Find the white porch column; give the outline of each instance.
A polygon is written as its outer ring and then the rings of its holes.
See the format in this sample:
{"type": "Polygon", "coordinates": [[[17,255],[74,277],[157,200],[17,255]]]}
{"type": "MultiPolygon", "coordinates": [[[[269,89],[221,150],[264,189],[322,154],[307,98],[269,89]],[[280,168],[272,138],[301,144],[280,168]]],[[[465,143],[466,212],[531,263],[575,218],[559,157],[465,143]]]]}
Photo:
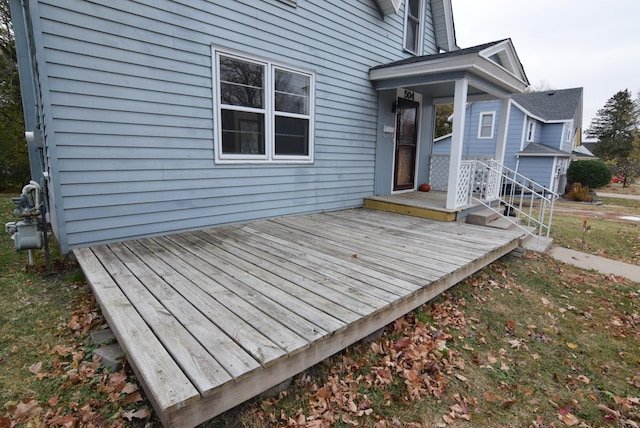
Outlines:
{"type": "Polygon", "coordinates": [[[494,159],[504,165],[504,160],[508,131],[508,127],[510,114],[511,104],[510,99],[501,99],[501,112],[498,125],[498,132],[496,148],[495,155],[494,159]]]}
{"type": "Polygon", "coordinates": [[[468,88],[468,80],[466,78],[455,81],[454,103],[453,116],[453,125],[451,141],[451,148],[446,205],[446,209],[453,209],[457,208],[457,199],[459,176],[460,167],[461,167],[466,104],[468,88]]]}

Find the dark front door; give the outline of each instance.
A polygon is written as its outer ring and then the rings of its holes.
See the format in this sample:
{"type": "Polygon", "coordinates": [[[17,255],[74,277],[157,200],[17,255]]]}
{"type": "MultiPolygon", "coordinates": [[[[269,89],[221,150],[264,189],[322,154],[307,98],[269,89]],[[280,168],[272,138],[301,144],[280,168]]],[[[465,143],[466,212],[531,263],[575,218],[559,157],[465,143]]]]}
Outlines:
{"type": "Polygon", "coordinates": [[[398,98],[396,135],[394,177],[394,191],[399,190],[413,189],[415,186],[415,176],[417,145],[418,117],[419,103],[414,101],[398,98]]]}

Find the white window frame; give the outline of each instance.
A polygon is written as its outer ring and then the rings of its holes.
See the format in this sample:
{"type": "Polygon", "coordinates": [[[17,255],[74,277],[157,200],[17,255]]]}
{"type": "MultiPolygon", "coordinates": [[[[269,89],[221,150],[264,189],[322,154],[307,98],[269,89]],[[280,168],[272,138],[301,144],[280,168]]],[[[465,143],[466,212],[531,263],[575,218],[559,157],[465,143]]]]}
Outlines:
{"type": "Polygon", "coordinates": [[[565,123],[565,125],[564,125],[566,130],[565,133],[565,140],[567,143],[572,141],[573,135],[573,124],[572,122],[570,123],[565,123]]]}
{"type": "Polygon", "coordinates": [[[495,118],[496,112],[481,112],[480,115],[478,129],[478,139],[493,139],[494,135],[495,122],[495,118]],[[482,131],[485,127],[483,124],[483,117],[491,116],[490,131],[488,136],[483,136],[482,131]]]}
{"type": "Polygon", "coordinates": [[[415,55],[420,55],[422,52],[423,46],[425,19],[425,0],[419,0],[419,17],[414,17],[409,14],[410,9],[409,4],[410,0],[406,0],[405,3],[404,31],[403,44],[403,50],[411,53],[415,55]],[[418,25],[417,32],[417,40],[416,45],[414,50],[407,48],[408,25],[409,19],[417,21],[418,25]]]}
{"type": "Polygon", "coordinates": [[[213,108],[214,112],[214,142],[215,162],[220,164],[229,163],[314,163],[314,155],[315,73],[286,65],[275,61],[246,54],[231,50],[217,48],[212,45],[213,108]],[[219,60],[220,56],[228,57],[264,66],[264,108],[260,109],[248,107],[222,105],[219,98],[220,79],[219,60]],[[223,153],[222,146],[222,123],[221,112],[224,107],[239,111],[246,111],[264,114],[265,154],[253,154],[223,153]],[[275,109],[275,88],[274,77],[276,70],[288,72],[305,76],[309,78],[309,99],[308,114],[300,114],[277,111],[275,109]],[[276,155],[275,150],[275,122],[277,116],[284,116],[308,120],[308,155],[276,155]]]}
{"type": "Polygon", "coordinates": [[[534,142],[535,138],[536,128],[536,124],[535,120],[531,119],[529,119],[527,123],[526,134],[526,141],[529,142],[534,142]]]}

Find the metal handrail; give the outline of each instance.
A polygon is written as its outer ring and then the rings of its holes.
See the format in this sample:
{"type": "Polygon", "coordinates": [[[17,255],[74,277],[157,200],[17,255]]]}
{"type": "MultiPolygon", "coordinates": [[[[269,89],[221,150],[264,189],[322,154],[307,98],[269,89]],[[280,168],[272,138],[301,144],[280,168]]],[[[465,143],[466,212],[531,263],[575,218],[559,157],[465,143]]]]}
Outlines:
{"type": "Polygon", "coordinates": [[[504,166],[497,161],[493,160],[488,163],[475,159],[475,169],[476,179],[474,185],[470,190],[469,196],[491,210],[502,215],[515,225],[530,235],[539,238],[544,234],[547,238],[549,237],[555,202],[559,195],[519,173],[504,166]],[[536,200],[540,200],[540,209],[536,216],[533,210],[536,200]],[[530,201],[528,211],[524,205],[525,199],[530,201]],[[505,206],[502,213],[494,207],[505,206]],[[523,227],[520,220],[524,220],[529,229],[523,227]],[[511,220],[511,216],[518,218],[518,222],[511,220]],[[530,231],[531,227],[538,232],[535,234],[530,231]]]}

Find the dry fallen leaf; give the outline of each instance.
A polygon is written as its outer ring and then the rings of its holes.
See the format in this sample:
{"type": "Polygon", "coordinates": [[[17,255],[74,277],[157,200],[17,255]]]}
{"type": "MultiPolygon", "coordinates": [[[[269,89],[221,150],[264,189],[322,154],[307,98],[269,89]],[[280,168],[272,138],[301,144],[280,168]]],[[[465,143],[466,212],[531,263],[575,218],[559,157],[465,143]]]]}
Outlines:
{"type": "Polygon", "coordinates": [[[29,371],[34,374],[37,374],[41,372],[43,364],[41,360],[40,362],[32,364],[29,368],[29,371]]]}
{"type": "Polygon", "coordinates": [[[135,418],[138,419],[145,419],[149,417],[151,413],[150,412],[148,408],[144,407],[142,408],[141,408],[136,411],[131,411],[123,413],[123,417],[130,421],[135,418]]]}
{"type": "Polygon", "coordinates": [[[590,379],[587,377],[583,375],[580,375],[576,378],[581,382],[587,384],[591,383],[590,382],[590,379]]]}
{"type": "Polygon", "coordinates": [[[17,406],[13,417],[17,420],[27,420],[41,413],[43,409],[38,406],[38,401],[34,399],[27,399],[20,402],[17,406]]]}
{"type": "Polygon", "coordinates": [[[574,426],[580,423],[579,419],[574,415],[571,413],[559,413],[558,415],[558,419],[568,426],[574,426]]]}

